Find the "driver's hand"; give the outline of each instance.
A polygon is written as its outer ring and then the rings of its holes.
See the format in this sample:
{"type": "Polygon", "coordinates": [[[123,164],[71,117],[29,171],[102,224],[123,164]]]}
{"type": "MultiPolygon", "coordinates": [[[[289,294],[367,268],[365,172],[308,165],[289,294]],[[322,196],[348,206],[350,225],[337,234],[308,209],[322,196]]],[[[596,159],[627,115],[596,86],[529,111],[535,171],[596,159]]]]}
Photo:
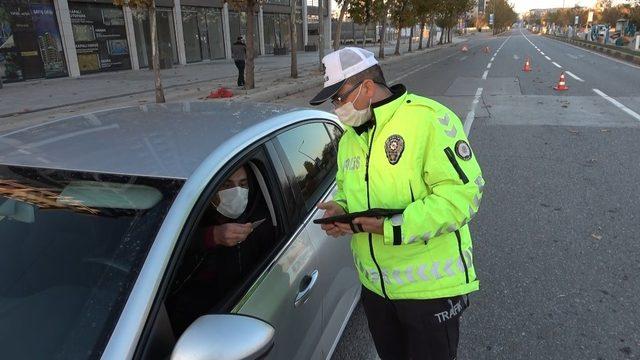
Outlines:
{"type": "MultiPolygon", "coordinates": [[[[325,211],[323,217],[323,218],[345,214],[343,208],[334,201],[317,204],[317,208],[325,211]]],[[[321,228],[330,236],[335,237],[339,237],[344,235],[347,233],[338,224],[332,223],[334,224],[321,224],[321,228]]]]}
{"type": "Polygon", "coordinates": [[[244,241],[252,231],[252,227],[251,223],[242,224],[234,223],[228,223],[226,224],[218,225],[213,227],[214,243],[218,245],[229,247],[235,246],[244,241]]]}

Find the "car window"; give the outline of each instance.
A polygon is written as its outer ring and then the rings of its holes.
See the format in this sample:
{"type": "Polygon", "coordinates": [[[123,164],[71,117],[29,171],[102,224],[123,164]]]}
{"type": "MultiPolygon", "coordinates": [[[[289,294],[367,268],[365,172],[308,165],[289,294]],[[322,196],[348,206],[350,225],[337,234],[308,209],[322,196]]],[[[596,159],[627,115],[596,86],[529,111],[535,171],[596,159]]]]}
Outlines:
{"type": "Polygon", "coordinates": [[[183,181],[179,180],[160,179],[5,166],[0,166],[0,346],[4,358],[55,359],[98,358],[107,342],[157,232],[183,181]]]}
{"type": "Polygon", "coordinates": [[[313,208],[321,196],[335,178],[336,168],[337,144],[338,138],[330,136],[329,132],[323,123],[318,123],[305,124],[289,130],[277,136],[279,142],[293,174],[293,181],[300,190],[307,211],[313,208]]]}
{"type": "Polygon", "coordinates": [[[253,159],[235,166],[215,188],[208,198],[208,204],[191,238],[186,252],[177,269],[166,304],[171,326],[177,339],[194,320],[209,312],[226,312],[231,308],[263,268],[280,242],[282,232],[282,226],[276,213],[275,202],[276,197],[272,190],[280,187],[271,185],[264,162],[253,159]]]}

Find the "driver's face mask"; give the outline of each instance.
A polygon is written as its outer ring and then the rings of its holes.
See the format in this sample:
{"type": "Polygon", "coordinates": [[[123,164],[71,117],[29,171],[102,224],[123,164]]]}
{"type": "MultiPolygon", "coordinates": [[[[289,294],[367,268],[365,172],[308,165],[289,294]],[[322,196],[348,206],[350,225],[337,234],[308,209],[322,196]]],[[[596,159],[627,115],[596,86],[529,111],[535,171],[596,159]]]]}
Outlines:
{"type": "Polygon", "coordinates": [[[215,207],[220,214],[232,219],[236,219],[245,211],[248,201],[249,189],[238,186],[232,188],[219,191],[218,196],[221,202],[215,207]]]}

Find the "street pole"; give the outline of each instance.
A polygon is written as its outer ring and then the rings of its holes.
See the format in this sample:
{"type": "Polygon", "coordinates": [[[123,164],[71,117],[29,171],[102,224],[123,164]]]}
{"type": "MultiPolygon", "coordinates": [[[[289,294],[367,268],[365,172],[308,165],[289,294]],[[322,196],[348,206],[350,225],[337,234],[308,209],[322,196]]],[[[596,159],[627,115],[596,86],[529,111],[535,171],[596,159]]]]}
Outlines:
{"type": "Polygon", "coordinates": [[[324,13],[323,6],[324,0],[319,0],[318,5],[318,22],[319,20],[318,29],[319,33],[318,42],[319,66],[320,71],[324,71],[323,66],[322,60],[324,57],[324,27],[323,18],[324,13]]]}

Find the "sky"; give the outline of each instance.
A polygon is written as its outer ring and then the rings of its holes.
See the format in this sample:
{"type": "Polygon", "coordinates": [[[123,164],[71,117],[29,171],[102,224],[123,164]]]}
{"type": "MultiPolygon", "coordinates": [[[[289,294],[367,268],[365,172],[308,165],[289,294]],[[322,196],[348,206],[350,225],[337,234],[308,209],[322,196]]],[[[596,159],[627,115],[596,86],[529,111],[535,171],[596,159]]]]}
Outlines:
{"type": "MultiPolygon", "coordinates": [[[[514,9],[517,13],[521,14],[531,9],[557,8],[566,7],[574,7],[576,4],[580,6],[593,7],[595,4],[596,0],[510,0],[508,1],[514,4],[514,9]]],[[[630,2],[630,0],[612,0],[613,5],[630,2]]],[[[334,0],[332,0],[332,10],[340,9],[339,8],[334,0]]]]}
{"type": "MultiPolygon", "coordinates": [[[[522,13],[531,9],[558,8],[563,7],[563,1],[564,3],[564,7],[574,7],[576,4],[580,6],[593,7],[596,1],[594,0],[526,0],[512,0],[514,5],[514,10],[518,13],[522,14],[522,13]]],[[[614,5],[624,3],[631,2],[628,0],[613,0],[612,2],[614,5]]]]}

